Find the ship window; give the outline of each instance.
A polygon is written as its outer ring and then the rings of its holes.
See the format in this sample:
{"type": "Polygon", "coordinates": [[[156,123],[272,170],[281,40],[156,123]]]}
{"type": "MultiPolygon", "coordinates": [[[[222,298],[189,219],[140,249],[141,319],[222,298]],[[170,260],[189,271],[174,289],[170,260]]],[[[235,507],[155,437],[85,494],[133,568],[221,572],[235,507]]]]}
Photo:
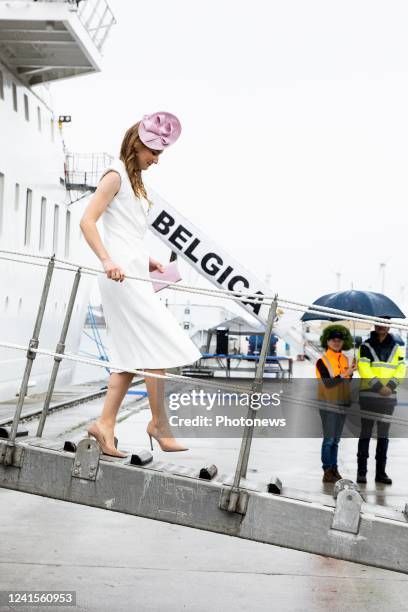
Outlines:
{"type": "Polygon", "coordinates": [[[65,239],[65,249],[64,254],[65,252],[65,257],[69,257],[70,237],[70,219],[71,215],[70,211],[66,211],[66,218],[65,239]]]}
{"type": "Polygon", "coordinates": [[[50,126],[51,140],[53,143],[55,139],[55,125],[54,120],[51,116],[50,122],[50,126]]]}
{"type": "Polygon", "coordinates": [[[25,93],[24,95],[24,108],[25,118],[28,122],[29,120],[29,102],[28,97],[25,93]]]}
{"type": "Polygon", "coordinates": [[[0,173],[0,233],[2,233],[3,227],[3,222],[4,202],[4,174],[0,173]]]}
{"type": "Polygon", "coordinates": [[[42,129],[42,122],[41,113],[41,109],[38,105],[37,110],[37,114],[38,126],[38,130],[41,131],[42,129]]]}
{"type": "Polygon", "coordinates": [[[26,197],[26,206],[25,227],[25,231],[24,244],[29,246],[30,241],[31,229],[31,225],[32,203],[32,190],[27,188],[26,197]]]}
{"type": "Polygon", "coordinates": [[[40,223],[40,232],[39,245],[39,249],[43,251],[45,243],[46,219],[46,207],[47,201],[45,197],[42,197],[41,200],[40,223]]]}
{"type": "Polygon", "coordinates": [[[9,296],[6,296],[5,301],[5,310],[9,309],[8,308],[9,302],[9,296]]]}
{"type": "Polygon", "coordinates": [[[58,244],[58,239],[59,217],[59,206],[55,204],[54,209],[54,216],[53,237],[53,252],[57,254],[58,244]]]}
{"type": "Polygon", "coordinates": [[[20,312],[22,307],[22,299],[20,296],[18,304],[18,312],[20,312]]]}
{"type": "Polygon", "coordinates": [[[14,208],[16,210],[18,210],[19,206],[20,198],[20,184],[16,183],[15,186],[14,208]]]}
{"type": "Polygon", "coordinates": [[[0,99],[3,99],[4,101],[4,80],[3,73],[0,69],[0,99]]]}
{"type": "Polygon", "coordinates": [[[13,105],[14,111],[18,112],[18,106],[17,91],[17,87],[15,83],[13,81],[12,86],[12,91],[13,105]]]}

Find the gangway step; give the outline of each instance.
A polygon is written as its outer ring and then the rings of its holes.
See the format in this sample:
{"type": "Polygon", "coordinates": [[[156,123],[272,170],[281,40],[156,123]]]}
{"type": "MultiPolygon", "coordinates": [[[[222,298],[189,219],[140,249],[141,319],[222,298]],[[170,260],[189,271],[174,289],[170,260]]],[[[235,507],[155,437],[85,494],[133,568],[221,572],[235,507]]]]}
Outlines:
{"type": "Polygon", "coordinates": [[[292,499],[251,488],[248,483],[236,493],[241,497],[236,512],[228,511],[228,496],[234,492],[222,475],[210,481],[201,479],[185,468],[183,474],[179,465],[153,461],[146,467],[133,466],[127,460],[101,456],[99,446],[95,440],[87,438],[78,443],[76,455],[62,450],[64,442],[52,440],[19,439],[15,444],[12,465],[5,465],[3,459],[9,444],[7,440],[0,441],[0,487],[23,492],[204,530],[383,568],[408,573],[408,522],[378,517],[366,511],[358,491],[345,481],[343,487],[338,487],[335,507],[292,499]]]}
{"type": "MultiPolygon", "coordinates": [[[[190,478],[212,480],[222,485],[232,486],[234,478],[234,473],[218,473],[218,468],[214,465],[198,467],[193,467],[175,463],[170,461],[155,460],[151,452],[144,449],[129,449],[121,447],[122,450],[129,451],[129,456],[125,458],[117,458],[102,454],[100,458],[102,462],[111,462],[133,466],[142,465],[135,458],[140,456],[144,457],[149,456],[149,460],[142,463],[146,469],[163,472],[190,478]]],[[[28,445],[45,449],[68,453],[71,455],[77,451],[78,444],[81,439],[78,435],[70,439],[57,439],[37,437],[27,438],[25,441],[28,445]]],[[[271,487],[271,483],[265,483],[253,481],[243,478],[242,481],[242,488],[257,491],[266,491],[271,487]]],[[[118,447],[118,441],[115,436],[115,446],[118,447]]]]}

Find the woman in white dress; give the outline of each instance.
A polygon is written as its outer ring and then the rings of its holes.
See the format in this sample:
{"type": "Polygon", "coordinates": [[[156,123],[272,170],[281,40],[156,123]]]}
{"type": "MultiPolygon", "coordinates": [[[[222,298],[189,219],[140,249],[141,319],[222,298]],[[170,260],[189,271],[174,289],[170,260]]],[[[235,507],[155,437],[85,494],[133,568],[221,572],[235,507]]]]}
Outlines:
{"type": "MultiPolygon", "coordinates": [[[[116,159],[104,172],[98,186],[81,219],[80,227],[88,243],[101,262],[104,270],[98,277],[101,299],[107,328],[108,350],[111,362],[125,369],[110,374],[108,388],[101,416],[88,428],[88,434],[97,439],[104,453],[112,456],[125,457],[126,453],[116,450],[114,443],[114,428],[119,407],[128,390],[134,376],[127,369],[142,369],[150,373],[164,375],[166,369],[192,363],[201,357],[201,353],[181,328],[177,321],[154,292],[151,283],[127,279],[126,276],[148,276],[150,271],[156,270],[163,271],[163,266],[149,256],[143,243],[143,238],[148,226],[147,217],[151,204],[148,199],[141,175],[153,162],[157,164],[162,151],[175,142],[180,135],[181,127],[177,118],[170,113],[160,112],[145,116],[127,131],[121,146],[120,159],[116,159]],[[99,234],[96,223],[102,215],[104,230],[104,243],[99,234]]],[[[152,416],[147,428],[152,448],[152,437],[158,441],[162,450],[169,451],[189,450],[176,441],[170,430],[164,402],[164,380],[146,376],[145,380],[152,416]]]]}

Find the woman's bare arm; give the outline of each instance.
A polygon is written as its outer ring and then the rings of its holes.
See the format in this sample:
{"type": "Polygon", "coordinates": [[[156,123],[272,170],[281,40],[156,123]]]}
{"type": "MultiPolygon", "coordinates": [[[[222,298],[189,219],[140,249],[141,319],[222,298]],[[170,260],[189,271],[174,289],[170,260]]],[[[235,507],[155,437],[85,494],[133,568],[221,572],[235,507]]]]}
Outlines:
{"type": "Polygon", "coordinates": [[[111,202],[120,188],[121,180],[119,174],[114,171],[110,171],[102,178],[85,211],[80,221],[80,227],[85,238],[91,248],[102,263],[108,277],[114,280],[122,282],[125,277],[123,270],[112,261],[109,254],[104,246],[96,225],[98,220],[111,202]]]}

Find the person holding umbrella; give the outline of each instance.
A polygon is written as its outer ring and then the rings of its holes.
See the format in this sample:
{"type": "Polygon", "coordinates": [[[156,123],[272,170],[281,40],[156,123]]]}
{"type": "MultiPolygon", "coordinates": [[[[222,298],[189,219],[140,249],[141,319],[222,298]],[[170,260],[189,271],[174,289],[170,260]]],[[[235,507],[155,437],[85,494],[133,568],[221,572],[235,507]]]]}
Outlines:
{"type": "MultiPolygon", "coordinates": [[[[361,379],[361,384],[359,400],[362,410],[376,411],[385,414],[392,414],[396,403],[396,388],[401,378],[405,377],[405,366],[403,350],[389,333],[387,325],[376,325],[368,341],[361,345],[358,352],[358,368],[361,379]]],[[[332,320],[342,314],[351,313],[385,319],[398,318],[404,319],[405,315],[393,301],[384,294],[367,291],[358,291],[353,289],[325,295],[315,300],[300,320],[304,322],[315,320],[332,320]],[[319,313],[319,307],[323,308],[319,313]]],[[[374,421],[368,418],[362,420],[358,451],[358,467],[357,482],[366,483],[368,452],[374,421]]],[[[387,455],[389,424],[378,422],[377,428],[378,438],[376,458],[377,463],[376,481],[386,484],[393,483],[385,471],[387,455]]]]}
{"type": "Polygon", "coordinates": [[[321,450],[321,456],[323,472],[323,483],[333,483],[342,478],[338,470],[337,460],[339,444],[345,420],[345,414],[334,410],[330,410],[330,404],[334,409],[337,407],[350,405],[350,381],[356,368],[355,359],[350,368],[347,356],[343,354],[342,349],[349,350],[354,344],[349,330],[344,326],[336,324],[325,328],[320,339],[322,348],[326,349],[324,354],[316,363],[316,375],[319,382],[318,393],[318,399],[329,405],[327,409],[320,409],[323,432],[323,438],[321,450]]]}
{"type": "MultiPolygon", "coordinates": [[[[361,379],[359,398],[361,411],[367,410],[384,415],[392,415],[397,402],[397,395],[396,391],[399,383],[405,376],[406,369],[404,351],[400,345],[389,332],[389,328],[385,325],[376,325],[367,340],[360,347],[358,353],[358,369],[361,379]]],[[[377,421],[376,470],[375,481],[385,484],[392,484],[392,479],[386,474],[387,451],[389,443],[389,436],[390,422],[377,421]]],[[[366,483],[367,465],[369,454],[369,446],[375,420],[371,418],[362,418],[360,436],[358,444],[357,461],[358,465],[357,478],[357,483],[366,483]]]]}

